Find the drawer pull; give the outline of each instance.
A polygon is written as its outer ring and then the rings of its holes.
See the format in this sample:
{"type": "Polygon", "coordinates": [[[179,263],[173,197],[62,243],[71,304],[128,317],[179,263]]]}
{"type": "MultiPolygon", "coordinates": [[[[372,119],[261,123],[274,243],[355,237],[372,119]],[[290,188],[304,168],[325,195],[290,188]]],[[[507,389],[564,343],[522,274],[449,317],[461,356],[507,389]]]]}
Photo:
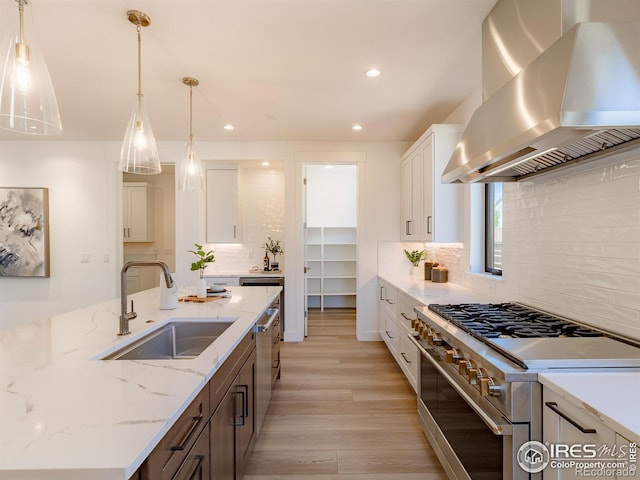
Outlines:
{"type": "Polygon", "coordinates": [[[588,434],[593,434],[597,433],[595,429],[590,428],[586,428],[582,426],[577,422],[561,411],[559,409],[556,402],[545,402],[545,405],[550,409],[568,422],[576,428],[583,433],[588,434]]]}
{"type": "Polygon", "coordinates": [[[197,472],[201,472],[201,467],[205,457],[204,455],[193,455],[188,457],[173,478],[173,480],[192,480],[199,477],[196,476],[197,472]],[[186,467],[191,462],[193,466],[190,471],[183,476],[182,469],[186,467]]]}
{"type": "Polygon", "coordinates": [[[395,337],[391,335],[389,331],[385,331],[385,332],[390,339],[394,339],[395,337]]]}
{"type": "Polygon", "coordinates": [[[169,450],[176,451],[181,451],[185,449],[194,433],[197,431],[197,427],[204,418],[204,416],[201,412],[199,415],[191,418],[191,422],[192,422],[191,426],[187,431],[181,442],[177,445],[171,446],[169,450]]]}
{"type": "Polygon", "coordinates": [[[245,414],[244,410],[245,400],[245,391],[239,391],[234,393],[236,397],[234,413],[235,420],[234,421],[234,426],[245,426],[245,414]],[[238,415],[238,404],[237,397],[241,395],[241,406],[240,410],[242,411],[238,415]]]}
{"type": "Polygon", "coordinates": [[[403,312],[400,313],[402,317],[409,321],[412,321],[416,319],[414,319],[409,317],[403,312]]]}
{"type": "Polygon", "coordinates": [[[404,352],[400,352],[401,357],[402,356],[404,360],[407,364],[411,364],[412,363],[407,357],[404,352]]]}

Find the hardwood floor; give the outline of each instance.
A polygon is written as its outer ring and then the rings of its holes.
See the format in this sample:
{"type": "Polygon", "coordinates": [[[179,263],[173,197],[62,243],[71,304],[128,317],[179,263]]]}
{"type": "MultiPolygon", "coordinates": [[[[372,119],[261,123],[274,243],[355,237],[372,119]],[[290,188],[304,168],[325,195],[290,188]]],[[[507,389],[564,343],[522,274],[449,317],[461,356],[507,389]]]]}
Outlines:
{"type": "Polygon", "coordinates": [[[446,476],[422,432],[417,419],[416,395],[382,342],[357,342],[355,335],[355,309],[337,309],[323,312],[310,312],[308,336],[303,343],[282,343],[282,375],[276,388],[259,437],[243,480],[446,480],[446,476]]]}

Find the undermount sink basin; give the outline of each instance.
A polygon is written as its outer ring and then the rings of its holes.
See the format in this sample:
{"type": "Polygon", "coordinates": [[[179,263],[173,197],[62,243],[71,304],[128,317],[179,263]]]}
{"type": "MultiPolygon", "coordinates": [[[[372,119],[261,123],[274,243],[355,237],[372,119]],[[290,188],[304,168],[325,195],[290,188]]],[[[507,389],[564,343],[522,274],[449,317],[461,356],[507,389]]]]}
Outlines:
{"type": "Polygon", "coordinates": [[[156,329],[139,339],[102,358],[102,360],[141,360],[164,359],[192,359],[197,357],[217,338],[228,328],[233,324],[234,319],[227,321],[172,321],[156,329]]]}

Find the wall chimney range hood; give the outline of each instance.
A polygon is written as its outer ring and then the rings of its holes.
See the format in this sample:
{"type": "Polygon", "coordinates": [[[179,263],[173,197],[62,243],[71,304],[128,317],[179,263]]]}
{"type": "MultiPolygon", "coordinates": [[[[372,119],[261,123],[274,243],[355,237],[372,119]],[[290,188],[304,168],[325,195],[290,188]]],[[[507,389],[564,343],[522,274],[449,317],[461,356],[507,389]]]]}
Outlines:
{"type": "Polygon", "coordinates": [[[442,183],[497,182],[522,180],[569,165],[626,150],[640,147],[640,22],[631,21],[613,22],[584,22],[576,24],[490,97],[475,111],[442,176],[442,183]]]}

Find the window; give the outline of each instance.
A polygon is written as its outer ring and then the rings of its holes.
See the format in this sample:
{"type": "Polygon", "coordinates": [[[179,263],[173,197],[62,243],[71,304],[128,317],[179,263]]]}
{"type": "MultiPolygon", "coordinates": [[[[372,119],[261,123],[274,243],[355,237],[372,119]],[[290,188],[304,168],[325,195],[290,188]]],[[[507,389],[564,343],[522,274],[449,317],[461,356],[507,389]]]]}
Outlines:
{"type": "Polygon", "coordinates": [[[485,185],[485,271],[494,275],[502,275],[502,238],[503,216],[503,183],[489,183],[485,185]]]}

